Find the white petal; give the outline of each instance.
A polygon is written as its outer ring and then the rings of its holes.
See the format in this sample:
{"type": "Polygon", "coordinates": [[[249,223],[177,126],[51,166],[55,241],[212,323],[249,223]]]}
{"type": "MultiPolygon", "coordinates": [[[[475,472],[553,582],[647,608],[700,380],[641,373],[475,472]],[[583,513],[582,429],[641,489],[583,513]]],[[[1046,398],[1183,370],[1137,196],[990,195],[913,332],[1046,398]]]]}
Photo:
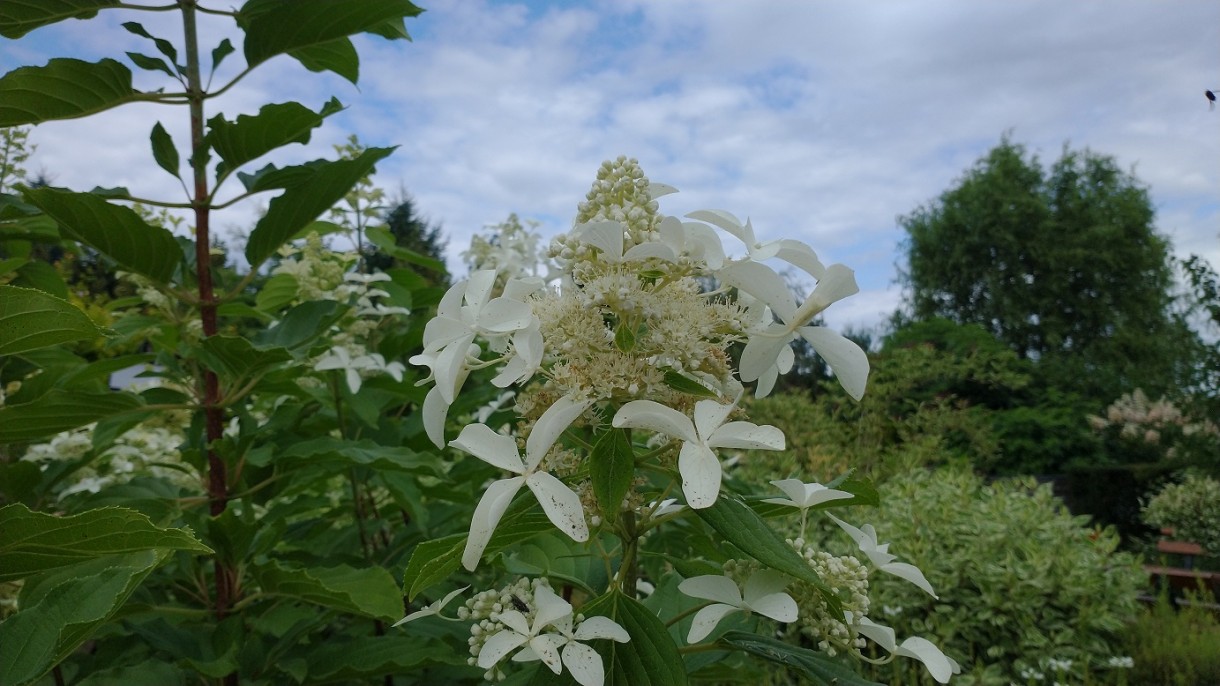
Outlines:
{"type": "Polygon", "coordinates": [[[612,423],[614,427],[642,429],[664,434],[687,441],[698,441],[693,422],[685,415],[673,409],[651,400],[637,400],[629,402],[620,408],[614,417],[612,423]]]}
{"type": "Polygon", "coordinates": [[[754,612],[781,622],[794,622],[798,617],[798,607],[796,602],[788,593],[778,592],[763,596],[749,603],[749,608],[754,612]]]}
{"type": "Polygon", "coordinates": [[[825,327],[803,327],[799,329],[800,335],[812,345],[817,353],[825,360],[845,390],[856,400],[860,400],[865,391],[869,370],[869,363],[867,355],[856,343],[825,327]]]}
{"type": "Polygon", "coordinates": [[[603,686],[605,681],[604,665],[599,654],[591,648],[580,643],[570,642],[563,648],[562,657],[563,663],[568,669],[575,681],[582,686],[603,686]]]}
{"type": "Polygon", "coordinates": [[[648,242],[635,245],[627,250],[624,256],[624,261],[641,261],[652,258],[655,258],[670,262],[675,261],[677,256],[673,250],[663,243],[657,242],[648,242]]]}
{"type": "Polygon", "coordinates": [[[721,426],[706,440],[709,447],[721,447],[743,449],[785,450],[785,437],[782,431],[776,427],[769,425],[758,425],[744,421],[734,421],[721,426]]]}
{"type": "Polygon", "coordinates": [[[514,438],[496,432],[483,424],[472,424],[464,427],[459,436],[449,443],[453,446],[501,469],[521,475],[525,470],[514,438]]]}
{"type": "Polygon", "coordinates": [[[710,223],[723,229],[736,237],[751,248],[754,242],[752,233],[747,237],[741,221],[735,215],[723,210],[699,210],[688,214],[685,217],[710,223]]]}
{"type": "MultiPolygon", "coordinates": [[[[460,321],[460,313],[462,301],[468,284],[468,280],[461,280],[451,286],[446,292],[438,305],[437,318],[446,318],[460,321]]],[[[427,335],[425,332],[425,340],[427,340],[427,335]]]]}
{"type": "Polygon", "coordinates": [[[579,496],[555,477],[547,472],[535,472],[528,477],[526,483],[538,500],[551,522],[575,541],[583,542],[588,540],[589,534],[583,510],[579,496]]]}
{"type": "Polygon", "coordinates": [[[701,609],[694,615],[687,639],[688,644],[697,643],[710,634],[724,616],[740,608],[724,604],[713,604],[701,609]]]}
{"type": "Polygon", "coordinates": [[[826,516],[836,523],[840,528],[850,536],[861,550],[871,550],[877,548],[877,541],[875,535],[870,535],[859,528],[851,525],[831,514],[827,513],[826,516]]]}
{"type": "Polygon", "coordinates": [[[693,259],[702,260],[708,268],[714,271],[721,269],[726,259],[726,255],[719,234],[705,224],[693,222],[684,222],[683,227],[686,231],[686,249],[693,259]]]}
{"type": "Polygon", "coordinates": [[[925,639],[918,637],[911,637],[904,640],[894,653],[900,655],[914,658],[922,662],[936,681],[943,684],[948,682],[955,670],[955,663],[945,656],[939,648],[925,639]]]}
{"type": "Polygon", "coordinates": [[[754,609],[754,604],[763,598],[783,591],[789,580],[784,574],[768,569],[761,569],[751,574],[743,587],[743,602],[748,606],[754,609]]]}
{"type": "Polygon", "coordinates": [[[495,270],[481,270],[469,274],[464,295],[464,301],[476,311],[480,310],[486,302],[495,281],[496,274],[495,270]]]}
{"type": "Polygon", "coordinates": [[[573,637],[579,640],[608,639],[622,643],[629,642],[630,637],[626,630],[616,622],[608,617],[602,616],[587,617],[577,628],[573,637]]]}
{"type": "Polygon", "coordinates": [[[566,638],[557,634],[544,634],[531,639],[529,646],[549,669],[558,675],[562,670],[561,656],[558,647],[567,642],[566,638]]]}
{"type": "Polygon", "coordinates": [[[393,624],[392,627],[397,627],[420,618],[437,614],[438,611],[429,606],[420,610],[410,613],[406,616],[393,624]]]}
{"type": "Polygon", "coordinates": [[[534,598],[536,609],[532,632],[539,633],[542,628],[553,624],[563,617],[572,615],[573,611],[572,605],[555,593],[548,587],[539,585],[535,591],[534,598]]]}
{"type": "Polygon", "coordinates": [[[539,417],[526,441],[526,450],[525,465],[528,470],[535,469],[542,459],[563,432],[578,417],[588,408],[591,402],[587,400],[578,401],[566,394],[560,398],[539,417]]]}
{"type": "Polygon", "coordinates": [[[469,333],[469,327],[459,319],[437,316],[428,322],[425,326],[423,341],[425,351],[434,351],[439,350],[454,340],[469,333]]]}
{"type": "Polygon", "coordinates": [[[440,448],[445,447],[444,428],[450,403],[446,402],[438,388],[434,387],[426,395],[422,411],[423,422],[426,434],[433,444],[440,448]]]}
{"type": "Polygon", "coordinates": [[[672,216],[666,216],[661,220],[657,226],[657,231],[660,236],[662,242],[669,247],[673,254],[678,255],[685,251],[686,232],[680,219],[672,216]]]}
{"type": "Polygon", "coordinates": [[[623,225],[616,221],[594,221],[576,227],[575,231],[581,241],[598,248],[603,251],[603,256],[607,261],[616,262],[620,261],[623,255],[624,229],[623,225]]]}
{"type": "MultiPolygon", "coordinates": [[[[789,346],[790,336],[751,336],[742,352],[739,367],[740,380],[747,382],[753,381],[758,379],[772,368],[777,368],[779,358],[782,354],[783,348],[789,346]]],[[[776,325],[768,328],[768,333],[784,332],[782,326],[776,325]]]]}
{"type": "Polygon", "coordinates": [[[892,628],[875,623],[866,617],[862,617],[859,621],[858,630],[860,634],[872,640],[889,652],[894,652],[897,648],[895,632],[892,628]]]}
{"type": "Polygon", "coordinates": [[[703,509],[714,504],[719,494],[722,468],[718,458],[710,449],[697,443],[689,442],[683,444],[679,454],[678,468],[682,479],[682,489],[689,506],[694,509],[703,509]]]}
{"type": "MultiPolygon", "coordinates": [[[[787,501],[794,506],[802,508],[807,507],[804,505],[806,492],[805,485],[800,479],[773,480],[769,482],[779,488],[791,500],[787,501]]],[[[769,501],[777,501],[780,499],[772,499],[769,501]]]]}
{"type": "Polygon", "coordinates": [[[502,297],[508,298],[519,301],[525,302],[529,296],[545,287],[545,282],[539,277],[528,276],[526,277],[516,277],[508,281],[505,287],[502,297]]]}
{"type": "Polygon", "coordinates": [[[780,372],[778,365],[772,365],[757,377],[757,383],[755,389],[755,398],[761,399],[767,397],[773,390],[780,372]]]}
{"type": "Polygon", "coordinates": [[[784,239],[779,241],[780,247],[776,254],[778,258],[801,269],[820,281],[825,277],[826,269],[817,257],[813,249],[803,242],[793,239],[784,239]]]}
{"type": "Polygon", "coordinates": [[[352,368],[346,369],[346,382],[351,392],[354,394],[358,393],[362,384],[362,380],[359,371],[352,368]]]}
{"type": "Polygon", "coordinates": [[[478,314],[478,326],[485,331],[495,333],[506,333],[526,328],[534,319],[533,310],[528,304],[516,300],[501,297],[491,300],[478,314]]]}
{"type": "Polygon", "coordinates": [[[879,567],[880,570],[906,580],[920,588],[933,597],[938,599],[938,595],[934,592],[933,588],[924,575],[916,566],[907,563],[891,562],[879,567]]]}
{"type": "Polygon", "coordinates": [[[480,668],[488,669],[497,663],[510,652],[527,642],[528,637],[511,630],[503,630],[491,636],[484,644],[479,654],[477,663],[480,668]]]}
{"type": "Polygon", "coordinates": [[[662,196],[678,192],[676,188],[667,184],[659,183],[650,181],[648,187],[649,198],[654,200],[662,196]]]}
{"type": "Polygon", "coordinates": [[[466,358],[474,337],[474,333],[468,333],[452,341],[438,354],[436,362],[433,368],[436,379],[436,387],[440,390],[445,401],[451,405],[454,401],[458,390],[464,381],[468,372],[466,358]]]}
{"type": "Polygon", "coordinates": [[[704,575],[685,579],[679,584],[679,591],[691,597],[714,601],[736,607],[743,606],[743,600],[737,584],[729,576],[719,575],[704,575]]]}
{"type": "Polygon", "coordinates": [[[531,635],[529,624],[523,613],[514,609],[500,613],[499,620],[503,624],[516,632],[526,636],[531,635]]]}
{"type": "Polygon", "coordinates": [[[743,261],[732,263],[718,271],[717,275],[723,283],[746,292],[770,306],[775,313],[786,323],[790,323],[796,314],[797,308],[794,298],[784,279],[768,266],[757,262],[743,261]]]}
{"type": "Polygon", "coordinates": [[[859,292],[859,288],[854,276],[854,271],[842,264],[834,264],[827,268],[825,274],[808,298],[807,304],[801,308],[803,312],[807,307],[812,309],[814,314],[826,309],[829,305],[859,292]]]}
{"type": "Polygon", "coordinates": [[[697,402],[694,409],[694,423],[697,435],[706,441],[722,424],[735,407],[735,403],[722,404],[714,400],[706,399],[697,402]]]}
{"type": "Polygon", "coordinates": [[[471,527],[462,558],[462,564],[469,571],[474,571],[498,524],[505,511],[524,481],[521,476],[493,482],[484,493],[477,506],[472,518],[471,527]]]}

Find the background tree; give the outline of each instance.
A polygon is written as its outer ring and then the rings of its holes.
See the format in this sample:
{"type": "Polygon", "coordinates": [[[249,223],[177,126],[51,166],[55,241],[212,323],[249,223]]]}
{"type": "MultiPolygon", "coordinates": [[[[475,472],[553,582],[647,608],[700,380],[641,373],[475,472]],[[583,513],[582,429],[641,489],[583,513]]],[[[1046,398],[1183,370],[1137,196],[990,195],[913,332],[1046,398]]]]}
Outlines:
{"type": "Polygon", "coordinates": [[[375,252],[365,255],[366,264],[373,270],[386,270],[397,267],[412,269],[431,286],[448,287],[450,283],[449,274],[442,268],[437,267],[444,265],[447,240],[443,234],[441,224],[432,222],[419,213],[414,199],[405,189],[400,188],[395,198],[387,203],[389,210],[383,214],[384,226],[393,237],[395,246],[431,260],[434,264],[418,261],[409,261],[400,256],[392,256],[382,252],[375,252]]]}
{"type": "Polygon", "coordinates": [[[1045,171],[1035,156],[1005,138],[937,199],[898,220],[906,233],[907,267],[899,276],[906,288],[907,315],[917,321],[941,316],[957,322],[980,324],[1022,357],[1034,360],[1045,378],[1069,380],[1072,389],[1097,402],[1107,402],[1137,387],[1156,394],[1170,390],[1190,374],[1193,333],[1172,310],[1173,267],[1169,241],[1154,229],[1154,211],[1145,187],[1130,173],[1122,171],[1112,157],[1065,148],[1060,159],[1045,171]]]}

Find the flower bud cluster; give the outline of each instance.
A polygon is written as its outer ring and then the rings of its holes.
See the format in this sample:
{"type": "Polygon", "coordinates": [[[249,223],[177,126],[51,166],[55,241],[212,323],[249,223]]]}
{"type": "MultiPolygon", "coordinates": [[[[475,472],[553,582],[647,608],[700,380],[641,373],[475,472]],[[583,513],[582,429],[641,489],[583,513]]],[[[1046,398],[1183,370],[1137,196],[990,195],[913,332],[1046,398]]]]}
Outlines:
{"type": "MultiPolygon", "coordinates": [[[[531,579],[522,577],[502,588],[483,591],[468,599],[457,611],[458,619],[472,621],[468,641],[470,656],[466,662],[470,665],[476,665],[483,646],[489,637],[505,629],[505,625],[499,621],[499,613],[509,610],[518,610],[532,623],[537,607],[533,599],[536,589],[541,586],[550,587],[550,582],[545,578],[531,579]]],[[[503,681],[505,673],[497,666],[488,670],[484,677],[491,682],[503,681]]]]}
{"type": "Polygon", "coordinates": [[[799,607],[799,618],[796,624],[797,630],[817,644],[819,649],[832,656],[845,649],[853,653],[866,646],[866,641],[859,637],[856,626],[849,626],[845,619],[849,616],[855,625],[868,614],[870,603],[868,596],[869,568],[853,556],[835,556],[807,545],[802,538],[787,541],[807,562],[823,581],[842,601],[843,617],[835,615],[818,589],[809,584],[799,582],[793,585],[791,592],[799,607]]]}

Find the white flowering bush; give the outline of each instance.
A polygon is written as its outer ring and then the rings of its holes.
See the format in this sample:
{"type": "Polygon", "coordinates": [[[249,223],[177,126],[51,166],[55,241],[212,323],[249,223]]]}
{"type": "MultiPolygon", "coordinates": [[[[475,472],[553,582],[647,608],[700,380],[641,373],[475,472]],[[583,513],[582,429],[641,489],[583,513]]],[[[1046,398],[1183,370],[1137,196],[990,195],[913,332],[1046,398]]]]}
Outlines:
{"type": "Polygon", "coordinates": [[[872,501],[875,493],[863,482],[841,480],[826,486],[795,479],[775,482],[786,499],[737,492],[725,483],[723,461],[742,449],[784,451],[783,431],[749,422],[738,404],[748,382],[763,397],[793,365],[792,341],[803,338],[824,358],[847,393],[858,400],[864,392],[869,368],[866,354],[854,343],[811,319],[858,289],[851,270],[840,264],[825,266],[809,246],[794,239],[758,241],[751,223],[722,210],[697,210],[682,218],[661,214],[658,199],[675,190],[649,181],[634,159],[603,163],[570,231],[553,239],[544,256],[556,266],[543,277],[518,224],[497,239],[476,239],[470,254],[479,268],[447,290],[424,331],[423,351],[409,360],[428,371],[422,417],[428,439],[493,468],[484,482],[466,534],[421,543],[409,560],[404,583],[411,599],[459,570],[482,572],[489,560],[506,571],[523,567],[514,545],[541,535],[549,552],[532,565],[563,572],[564,594],[586,599],[581,607],[557,602],[549,585],[481,592],[470,607],[472,659],[494,681],[512,672],[511,662],[539,660],[557,674],[562,663],[579,683],[685,683],[684,651],[742,651],[795,666],[815,682],[832,674],[849,682],[835,656],[863,658],[866,645],[877,644],[889,657],[914,657],[942,684],[958,666],[923,637],[901,638],[868,616],[867,579],[877,571],[892,574],[935,594],[919,570],[890,553],[871,528],[832,518],[857,545],[860,557],[828,558],[799,539],[785,540],[766,517],[813,512],[872,501]],[[514,394],[513,421],[504,426],[463,420],[460,430],[450,429],[450,411],[476,373],[514,394]],[[659,617],[637,600],[648,588],[708,601],[685,613],[659,617]],[[797,301],[771,262],[799,269],[818,283],[809,296],[797,301]],[[774,622],[798,624],[814,650],[773,640],[774,622]],[[605,618],[584,634],[570,620],[576,610],[588,618],[605,618]],[[582,637],[611,640],[593,644],[605,661],[576,641],[582,637]],[[728,616],[748,618],[727,633],[718,626],[728,616]]]}

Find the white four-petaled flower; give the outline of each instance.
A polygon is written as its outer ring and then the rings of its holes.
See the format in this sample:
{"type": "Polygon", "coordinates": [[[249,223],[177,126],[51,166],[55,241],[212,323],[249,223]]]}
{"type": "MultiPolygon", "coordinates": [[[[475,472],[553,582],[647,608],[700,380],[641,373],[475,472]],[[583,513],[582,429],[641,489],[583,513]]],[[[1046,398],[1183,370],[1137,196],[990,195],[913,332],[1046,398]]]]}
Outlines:
{"type": "Polygon", "coordinates": [[[590,401],[577,401],[567,395],[559,399],[539,417],[526,441],[526,453],[523,460],[513,437],[497,433],[483,424],[469,424],[450,445],[517,476],[495,481],[489,486],[476,506],[462,560],[465,569],[474,570],[503,514],[523,484],[535,495],[547,516],[555,526],[575,540],[581,542],[588,540],[589,534],[579,496],[549,472],[539,470],[542,459],[562,433],[590,405],[590,401]]]}
{"type": "Polygon", "coordinates": [[[679,585],[679,590],[688,596],[714,601],[711,605],[702,608],[695,614],[687,639],[687,643],[696,643],[710,634],[724,616],[736,611],[753,612],[783,622],[792,622],[798,618],[798,607],[794,599],[783,590],[789,581],[781,573],[765,569],[754,572],[747,580],[743,589],[739,590],[737,583],[727,576],[707,575],[685,579],[679,585]]]}
{"type": "Polygon", "coordinates": [[[532,623],[518,610],[509,610],[494,616],[505,628],[489,637],[480,650],[477,661],[478,667],[489,669],[514,650],[521,648],[511,659],[519,662],[540,660],[557,675],[566,667],[576,681],[583,686],[603,686],[605,677],[602,659],[593,649],[580,642],[595,639],[609,639],[621,643],[630,641],[630,637],[622,627],[608,617],[596,616],[587,618],[573,629],[573,607],[546,586],[539,586],[534,593],[535,612],[532,623]],[[548,626],[556,630],[552,632],[544,631],[548,626]]]}
{"type": "Polygon", "coordinates": [[[861,529],[849,524],[828,513],[828,517],[833,521],[854,540],[860,549],[878,569],[908,581],[926,592],[934,598],[938,598],[932,587],[920,570],[912,564],[895,562],[896,556],[888,552],[889,543],[879,544],[876,531],[871,524],[865,524],[861,529]]]}
{"type": "Polygon", "coordinates": [[[857,626],[858,632],[877,643],[891,654],[913,658],[922,663],[937,682],[942,684],[947,683],[952,675],[960,672],[960,664],[945,655],[937,646],[920,637],[908,637],[901,644],[897,644],[895,631],[889,627],[872,622],[866,617],[861,617],[857,626]]]}
{"type": "Polygon", "coordinates": [[[743,421],[724,422],[736,404],[722,404],[712,400],[701,400],[695,404],[694,421],[678,411],[651,400],[636,400],[623,405],[615,415],[612,422],[614,427],[643,429],[664,434],[683,441],[679,454],[679,472],[682,478],[682,488],[689,506],[696,509],[710,507],[718,497],[721,480],[721,464],[713,450],[719,448],[783,450],[785,446],[784,434],[778,428],[766,425],[762,426],[743,421]]]}

